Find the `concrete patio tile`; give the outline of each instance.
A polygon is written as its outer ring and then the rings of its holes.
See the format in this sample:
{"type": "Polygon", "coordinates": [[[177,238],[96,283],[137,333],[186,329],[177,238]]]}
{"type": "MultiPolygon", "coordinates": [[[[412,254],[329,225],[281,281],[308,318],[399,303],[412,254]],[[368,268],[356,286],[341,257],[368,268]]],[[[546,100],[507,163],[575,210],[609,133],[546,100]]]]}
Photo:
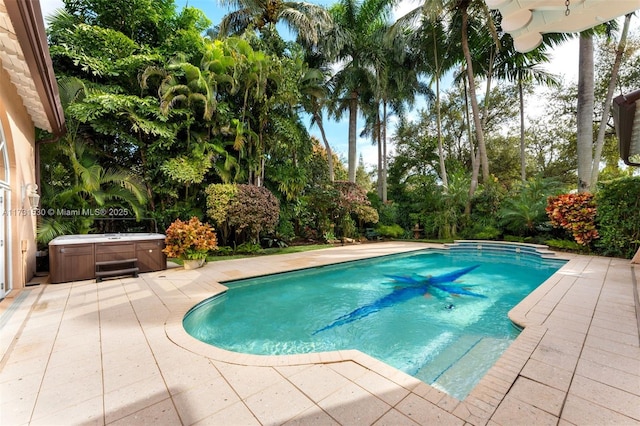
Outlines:
{"type": "Polygon", "coordinates": [[[219,362],[213,363],[219,371],[238,394],[243,399],[262,392],[266,389],[282,381],[282,377],[274,368],[268,367],[259,367],[240,365],[236,365],[219,362]]]}
{"type": "Polygon", "coordinates": [[[30,397],[30,400],[22,400],[18,403],[14,402],[5,402],[0,397],[0,425],[28,425],[29,423],[37,395],[36,393],[30,397]]]}
{"type": "Polygon", "coordinates": [[[613,368],[632,374],[638,375],[640,368],[640,357],[630,357],[622,354],[607,350],[586,345],[582,352],[581,358],[595,362],[604,365],[609,365],[613,368]]]}
{"type": "Polygon", "coordinates": [[[548,426],[556,425],[559,418],[555,416],[509,395],[507,395],[497,409],[491,418],[490,424],[505,425],[534,425],[539,426],[550,425],[548,426]]]}
{"type": "MultiPolygon", "coordinates": [[[[616,345],[627,345],[629,348],[624,348],[625,350],[630,348],[632,351],[639,351],[639,338],[638,334],[633,334],[625,333],[613,330],[609,330],[598,327],[590,327],[589,331],[589,335],[585,343],[588,346],[592,346],[606,348],[616,345]]],[[[635,318],[631,321],[636,321],[635,318]]]]}
{"type": "Polygon", "coordinates": [[[559,390],[531,380],[523,377],[519,377],[514,384],[509,393],[509,396],[520,400],[535,407],[543,410],[559,418],[565,396],[565,392],[559,390]]]}
{"type": "Polygon", "coordinates": [[[442,425],[463,425],[465,421],[430,403],[414,394],[410,394],[394,408],[417,423],[423,425],[429,425],[433,424],[442,425]]]}
{"type": "Polygon", "coordinates": [[[63,409],[77,405],[98,396],[102,395],[103,390],[101,369],[99,365],[99,360],[94,360],[94,363],[89,363],[77,365],[73,369],[65,368],[60,368],[53,370],[48,369],[45,375],[41,386],[38,393],[38,397],[35,406],[33,416],[35,418],[43,417],[63,409]]]}
{"type": "Polygon", "coordinates": [[[149,406],[147,406],[127,416],[112,422],[108,422],[105,424],[112,426],[150,425],[177,425],[181,424],[181,420],[179,417],[171,400],[167,398],[149,406]]]}
{"type": "Polygon", "coordinates": [[[591,328],[599,327],[607,331],[615,331],[619,333],[627,334],[633,336],[638,337],[638,326],[636,322],[632,321],[633,318],[628,318],[629,321],[623,321],[619,318],[606,318],[608,319],[594,317],[591,324],[591,328]]]}
{"type": "Polygon", "coordinates": [[[631,425],[638,424],[638,420],[628,417],[613,410],[604,407],[570,393],[567,397],[563,410],[562,415],[563,420],[573,425],[606,425],[610,424],[623,425],[631,425]]]}
{"type": "Polygon", "coordinates": [[[141,357],[140,359],[134,360],[118,358],[104,363],[103,371],[104,381],[104,392],[108,393],[153,377],[160,378],[160,372],[155,362],[152,357],[141,357]]]}
{"type": "Polygon", "coordinates": [[[73,424],[87,426],[94,425],[98,426],[104,424],[103,409],[103,400],[101,395],[79,403],[76,405],[68,407],[48,415],[41,417],[34,416],[33,420],[28,424],[34,426],[69,425],[73,424]]]}
{"type": "Polygon", "coordinates": [[[575,373],[590,379],[636,395],[640,396],[640,364],[636,371],[625,371],[613,368],[603,364],[598,363],[585,359],[581,359],[578,363],[575,373]]]}
{"type": "Polygon", "coordinates": [[[554,365],[542,362],[534,359],[528,360],[520,374],[524,377],[528,378],[540,383],[562,391],[566,392],[569,388],[573,374],[571,371],[560,368],[554,365]]]}
{"type": "Polygon", "coordinates": [[[353,383],[349,383],[328,397],[318,402],[318,405],[332,417],[341,424],[346,425],[369,425],[382,417],[385,413],[391,409],[391,406],[363,389],[359,386],[353,383]]]}
{"type": "Polygon", "coordinates": [[[540,362],[555,366],[562,369],[572,371],[574,370],[578,360],[578,355],[569,355],[554,347],[553,346],[541,345],[532,354],[531,358],[540,362]]]}
{"type": "Polygon", "coordinates": [[[156,359],[163,378],[167,386],[173,393],[175,389],[187,390],[200,385],[203,381],[206,382],[212,381],[222,376],[211,361],[206,358],[187,352],[183,350],[183,354],[179,355],[170,354],[168,355],[156,355],[156,359]]]}
{"type": "Polygon", "coordinates": [[[393,406],[403,399],[409,394],[409,390],[406,389],[373,371],[368,371],[366,374],[356,379],[355,383],[362,387],[362,388],[375,395],[390,405],[393,406]]]}
{"type": "Polygon", "coordinates": [[[367,373],[368,369],[367,369],[362,366],[351,361],[347,361],[345,362],[337,363],[329,365],[330,368],[352,381],[356,380],[360,377],[367,373]]]}
{"type": "Polygon", "coordinates": [[[417,423],[397,410],[393,409],[383,415],[378,421],[374,423],[374,426],[418,426],[418,423],[417,423]]]}
{"type": "Polygon", "coordinates": [[[330,368],[324,365],[312,365],[311,367],[303,369],[296,374],[289,376],[287,379],[310,398],[315,401],[320,401],[342,388],[351,383],[350,381],[330,368]]]}
{"type": "Polygon", "coordinates": [[[174,393],[173,399],[183,424],[193,424],[231,406],[241,401],[240,398],[221,376],[211,381],[207,381],[205,384],[180,392],[174,393]]]}
{"type": "Polygon", "coordinates": [[[339,426],[340,424],[328,414],[317,406],[314,406],[297,416],[293,419],[283,424],[289,426],[311,426],[315,425],[322,426],[339,426]]]}
{"type": "Polygon", "coordinates": [[[585,347],[601,350],[634,359],[640,359],[640,347],[636,344],[629,344],[625,341],[621,342],[611,339],[607,339],[589,334],[585,342],[585,347]]]}
{"type": "Polygon", "coordinates": [[[570,388],[569,393],[601,406],[617,412],[625,416],[630,417],[640,422],[640,396],[618,389],[579,375],[576,375],[570,388]]]}
{"type": "Polygon", "coordinates": [[[244,400],[247,406],[260,422],[268,424],[282,424],[294,418],[303,412],[314,406],[313,402],[299,390],[287,381],[278,381],[277,383],[250,396],[244,400]]]}
{"type": "Polygon", "coordinates": [[[193,425],[202,426],[216,426],[233,424],[235,426],[260,426],[261,424],[246,406],[243,402],[237,402],[222,410],[195,423],[193,425]]]}
{"type": "Polygon", "coordinates": [[[104,406],[106,423],[110,423],[117,420],[139,411],[164,399],[169,398],[169,394],[159,374],[143,380],[138,381],[114,390],[110,392],[105,392],[104,397],[104,406]]]}

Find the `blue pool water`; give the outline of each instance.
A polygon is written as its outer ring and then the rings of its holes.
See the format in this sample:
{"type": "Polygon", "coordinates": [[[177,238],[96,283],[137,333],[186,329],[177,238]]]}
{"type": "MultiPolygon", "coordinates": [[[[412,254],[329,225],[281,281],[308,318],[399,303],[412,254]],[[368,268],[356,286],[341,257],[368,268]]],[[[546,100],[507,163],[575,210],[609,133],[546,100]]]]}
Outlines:
{"type": "Polygon", "coordinates": [[[508,253],[504,254],[478,251],[423,250],[414,252],[225,283],[230,289],[222,295],[206,300],[189,311],[182,322],[186,331],[197,339],[228,350],[253,354],[274,355],[357,349],[441,389],[460,399],[464,398],[519,333],[507,317],[508,311],[561,267],[564,261],[543,259],[536,255],[508,253]],[[425,297],[421,295],[369,314],[352,322],[324,329],[337,319],[392,293],[399,285],[386,275],[437,276],[477,264],[481,265],[458,280],[470,291],[487,297],[483,298],[468,296],[454,297],[445,292],[435,291],[425,297]]]}

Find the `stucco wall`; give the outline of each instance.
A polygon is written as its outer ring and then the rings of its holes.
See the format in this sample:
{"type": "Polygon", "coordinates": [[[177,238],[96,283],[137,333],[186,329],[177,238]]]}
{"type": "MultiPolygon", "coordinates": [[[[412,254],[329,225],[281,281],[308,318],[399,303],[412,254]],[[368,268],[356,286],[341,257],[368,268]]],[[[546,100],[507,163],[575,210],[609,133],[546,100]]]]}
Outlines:
{"type": "Polygon", "coordinates": [[[0,117],[8,149],[10,176],[10,210],[4,213],[10,215],[10,238],[9,247],[12,275],[9,280],[14,289],[22,288],[35,274],[35,256],[37,248],[35,238],[36,216],[24,213],[23,209],[30,210],[29,201],[23,202],[22,197],[22,187],[27,184],[35,182],[35,127],[6,71],[0,67],[0,117]],[[26,244],[26,252],[22,251],[23,244],[26,244]]]}

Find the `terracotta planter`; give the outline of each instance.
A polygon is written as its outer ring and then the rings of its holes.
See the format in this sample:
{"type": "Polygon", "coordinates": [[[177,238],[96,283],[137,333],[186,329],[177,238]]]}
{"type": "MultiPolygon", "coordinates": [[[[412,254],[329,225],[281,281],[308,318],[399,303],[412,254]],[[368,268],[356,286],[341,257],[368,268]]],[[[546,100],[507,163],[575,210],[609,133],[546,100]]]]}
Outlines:
{"type": "Polygon", "coordinates": [[[199,268],[203,266],[205,261],[205,259],[186,259],[184,260],[183,261],[183,265],[185,270],[190,270],[199,268]]]}

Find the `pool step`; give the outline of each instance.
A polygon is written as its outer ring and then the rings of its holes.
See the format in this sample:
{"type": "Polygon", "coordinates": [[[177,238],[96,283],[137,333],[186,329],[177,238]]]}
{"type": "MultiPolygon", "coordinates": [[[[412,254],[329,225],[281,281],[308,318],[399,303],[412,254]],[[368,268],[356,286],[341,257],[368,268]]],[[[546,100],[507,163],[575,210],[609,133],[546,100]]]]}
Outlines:
{"type": "Polygon", "coordinates": [[[456,342],[440,354],[431,362],[426,365],[416,374],[417,378],[446,392],[457,398],[462,399],[468,394],[478,381],[496,360],[496,348],[505,349],[512,342],[508,339],[503,339],[473,335],[462,336],[457,342],[456,342]]]}
{"type": "Polygon", "coordinates": [[[445,248],[453,251],[462,250],[475,250],[489,252],[494,252],[522,254],[529,254],[538,256],[542,258],[554,258],[556,253],[548,249],[548,246],[544,245],[524,243],[507,242],[484,240],[456,240],[451,244],[444,244],[445,248]]]}
{"type": "Polygon", "coordinates": [[[474,346],[483,338],[477,335],[463,335],[456,341],[441,352],[432,360],[423,366],[415,375],[415,377],[427,383],[433,383],[445,372],[449,369],[470,350],[474,346]]]}

